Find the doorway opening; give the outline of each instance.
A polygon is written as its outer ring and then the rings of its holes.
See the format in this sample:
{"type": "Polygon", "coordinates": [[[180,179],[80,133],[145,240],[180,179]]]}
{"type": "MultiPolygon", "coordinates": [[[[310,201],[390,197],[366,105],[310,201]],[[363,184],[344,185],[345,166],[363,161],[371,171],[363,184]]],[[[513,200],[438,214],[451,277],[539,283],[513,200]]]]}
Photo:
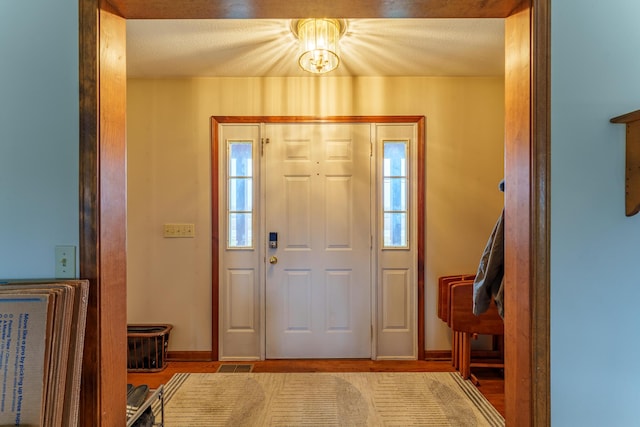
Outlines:
{"type": "MultiPolygon", "coordinates": [[[[506,260],[509,271],[505,279],[507,298],[513,309],[505,314],[511,326],[507,329],[505,343],[507,353],[505,405],[507,425],[528,426],[549,424],[549,185],[549,66],[550,0],[508,0],[489,2],[478,0],[461,5],[455,2],[427,2],[416,5],[408,11],[398,4],[395,9],[371,7],[369,2],[317,3],[316,12],[325,16],[486,17],[506,17],[507,97],[506,169],[509,186],[506,203],[513,227],[506,230],[507,245],[514,249],[506,260]]],[[[82,213],[80,227],[80,276],[92,280],[86,329],[93,332],[86,337],[83,370],[83,394],[80,408],[82,425],[114,425],[120,423],[125,412],[125,402],[114,390],[120,390],[126,382],[126,354],[114,354],[113,348],[124,348],[126,341],[126,319],[121,308],[125,305],[126,279],[123,256],[126,252],[125,157],[126,66],[125,61],[126,19],[159,19],[224,18],[229,16],[228,3],[197,0],[187,8],[176,2],[158,1],[152,5],[137,0],[79,1],[80,41],[80,208],[82,213]]],[[[258,18],[304,16],[304,5],[292,8],[290,3],[275,1],[261,2],[259,10],[239,4],[237,17],[258,18]]]]}

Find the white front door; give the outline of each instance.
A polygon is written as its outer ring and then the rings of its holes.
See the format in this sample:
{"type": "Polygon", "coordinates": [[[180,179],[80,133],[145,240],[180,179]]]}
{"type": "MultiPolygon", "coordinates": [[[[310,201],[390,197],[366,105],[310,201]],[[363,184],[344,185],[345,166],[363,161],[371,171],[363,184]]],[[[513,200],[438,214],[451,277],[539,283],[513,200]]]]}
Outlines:
{"type": "Polygon", "coordinates": [[[217,234],[213,240],[219,252],[219,269],[215,269],[218,282],[220,360],[255,360],[263,358],[347,358],[416,359],[417,351],[419,255],[418,204],[425,199],[417,196],[418,171],[425,160],[418,162],[417,125],[413,123],[291,123],[224,123],[213,128],[216,191],[211,199],[218,203],[217,234]],[[269,233],[277,233],[277,248],[269,248],[269,233]]]}
{"type": "Polygon", "coordinates": [[[371,358],[371,243],[371,141],[369,124],[297,124],[267,124],[264,131],[269,143],[264,145],[265,183],[266,279],[265,304],[266,358],[371,358]],[[275,236],[277,232],[277,248],[271,248],[269,243],[275,236]]]}

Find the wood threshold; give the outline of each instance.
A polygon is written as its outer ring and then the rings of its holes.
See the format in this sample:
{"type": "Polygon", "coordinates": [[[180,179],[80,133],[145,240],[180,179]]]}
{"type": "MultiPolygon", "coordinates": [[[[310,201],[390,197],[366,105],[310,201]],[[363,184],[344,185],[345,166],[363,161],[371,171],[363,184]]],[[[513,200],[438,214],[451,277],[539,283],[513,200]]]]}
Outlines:
{"type": "Polygon", "coordinates": [[[209,361],[218,360],[212,357],[212,351],[168,351],[166,357],[168,361],[173,362],[184,362],[188,361],[197,362],[205,362],[209,361]]]}

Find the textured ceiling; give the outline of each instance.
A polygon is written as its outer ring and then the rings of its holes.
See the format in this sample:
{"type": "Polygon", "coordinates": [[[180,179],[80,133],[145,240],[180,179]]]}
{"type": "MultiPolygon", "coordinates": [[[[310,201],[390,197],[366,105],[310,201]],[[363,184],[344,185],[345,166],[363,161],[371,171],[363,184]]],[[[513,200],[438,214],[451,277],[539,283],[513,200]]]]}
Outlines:
{"type": "MultiPolygon", "coordinates": [[[[235,19],[216,19],[212,20],[127,20],[127,71],[129,77],[192,77],[196,76],[273,77],[310,76],[297,66],[297,43],[290,30],[291,21],[270,19],[255,20],[235,19]]],[[[340,43],[341,65],[328,75],[336,76],[492,76],[504,74],[504,19],[347,19],[347,30],[340,43]]]]}

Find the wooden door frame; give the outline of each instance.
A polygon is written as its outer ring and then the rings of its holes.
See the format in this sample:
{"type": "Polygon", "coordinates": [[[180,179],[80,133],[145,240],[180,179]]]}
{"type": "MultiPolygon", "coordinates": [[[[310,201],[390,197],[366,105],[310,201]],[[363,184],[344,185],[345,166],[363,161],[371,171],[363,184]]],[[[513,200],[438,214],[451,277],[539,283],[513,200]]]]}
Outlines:
{"type": "MultiPolygon", "coordinates": [[[[417,193],[416,210],[418,220],[417,229],[417,263],[416,267],[417,281],[417,310],[416,315],[417,325],[417,354],[418,360],[423,360],[425,356],[424,335],[425,321],[424,298],[425,257],[426,231],[425,225],[426,203],[426,149],[425,116],[327,116],[321,117],[299,116],[212,116],[211,121],[211,166],[219,165],[219,124],[260,124],[264,123],[275,124],[310,123],[334,124],[341,123],[372,123],[376,124],[391,123],[398,123],[415,124],[417,132],[416,151],[418,170],[416,176],[417,193]]],[[[212,222],[212,233],[212,347],[211,356],[212,360],[219,360],[219,287],[220,255],[219,214],[219,202],[220,174],[212,172],[211,177],[212,222]]],[[[373,277],[371,283],[375,283],[373,277]]]]}
{"type": "Polygon", "coordinates": [[[507,183],[505,203],[507,213],[505,234],[506,256],[506,326],[505,408],[507,425],[521,427],[550,425],[549,385],[549,276],[550,70],[550,0],[438,0],[414,2],[390,2],[382,0],[355,0],[348,2],[325,0],[290,2],[279,0],[243,0],[231,1],[193,0],[186,2],[171,0],[79,0],[80,212],[80,276],[91,281],[82,382],[81,425],[118,426],[124,423],[126,371],[126,155],[124,147],[126,136],[126,19],[267,18],[296,18],[314,16],[345,18],[506,18],[506,89],[505,172],[507,183]]]}

